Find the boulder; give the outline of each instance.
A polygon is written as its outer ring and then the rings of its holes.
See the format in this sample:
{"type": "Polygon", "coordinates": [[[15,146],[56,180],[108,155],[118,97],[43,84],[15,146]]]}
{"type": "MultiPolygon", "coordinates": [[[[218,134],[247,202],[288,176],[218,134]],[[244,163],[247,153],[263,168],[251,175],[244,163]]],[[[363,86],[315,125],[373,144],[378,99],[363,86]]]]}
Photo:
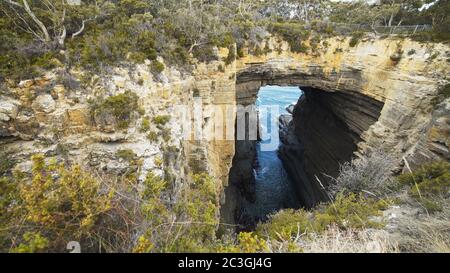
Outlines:
{"type": "Polygon", "coordinates": [[[33,109],[39,112],[50,113],[54,111],[56,107],[56,104],[53,98],[50,94],[43,94],[38,96],[37,96],[32,105],[33,109]]]}
{"type": "Polygon", "coordinates": [[[11,100],[7,100],[3,98],[0,98],[0,121],[10,121],[8,120],[13,119],[17,116],[18,112],[18,102],[11,100]]]}
{"type": "Polygon", "coordinates": [[[286,106],[286,110],[289,114],[293,114],[294,108],[295,108],[295,104],[290,104],[287,108],[286,106]]]}

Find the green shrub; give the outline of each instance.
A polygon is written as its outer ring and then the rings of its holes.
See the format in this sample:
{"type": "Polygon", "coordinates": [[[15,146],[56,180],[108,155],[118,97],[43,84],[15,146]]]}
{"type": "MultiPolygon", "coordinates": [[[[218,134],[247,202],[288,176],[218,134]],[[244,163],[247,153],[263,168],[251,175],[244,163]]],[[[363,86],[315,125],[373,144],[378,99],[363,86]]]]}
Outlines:
{"type": "Polygon", "coordinates": [[[302,41],[307,40],[310,36],[310,31],[306,30],[304,25],[294,22],[278,22],[270,25],[269,30],[274,33],[279,35],[290,45],[291,51],[299,53],[305,53],[304,45],[302,45],[302,41]]]}
{"type": "Polygon", "coordinates": [[[204,45],[200,46],[194,48],[193,53],[194,58],[195,58],[201,62],[205,62],[207,63],[209,62],[218,60],[218,58],[214,51],[213,45],[209,44],[208,45],[204,45]]]}
{"type": "Polygon", "coordinates": [[[309,46],[306,43],[302,42],[303,43],[299,43],[294,49],[295,52],[300,53],[307,54],[309,50],[309,46]]]}
{"type": "Polygon", "coordinates": [[[22,240],[22,242],[16,247],[11,250],[12,253],[34,253],[39,252],[44,250],[48,247],[49,243],[48,239],[44,237],[39,233],[41,232],[27,232],[23,235],[22,240]]]}
{"type": "Polygon", "coordinates": [[[448,43],[450,40],[450,33],[447,32],[449,31],[443,31],[434,29],[432,30],[418,32],[411,36],[409,37],[414,40],[420,42],[433,42],[437,43],[441,42],[444,43],[448,43]]]}
{"type": "Polygon", "coordinates": [[[147,200],[151,198],[159,198],[159,197],[166,188],[167,186],[167,182],[165,181],[160,177],[156,175],[151,171],[149,171],[144,182],[143,200],[147,200]]]}
{"type": "Polygon", "coordinates": [[[335,32],[334,31],[333,26],[329,24],[325,29],[325,33],[331,35],[335,32]]]}
{"type": "Polygon", "coordinates": [[[288,209],[280,211],[275,214],[270,216],[268,221],[265,223],[258,224],[256,228],[256,234],[257,234],[278,240],[289,240],[295,235],[304,233],[306,231],[312,231],[313,228],[311,219],[312,215],[306,211],[302,209],[298,210],[288,209]]]}
{"type": "Polygon", "coordinates": [[[144,53],[140,52],[131,52],[129,57],[131,61],[135,62],[136,63],[141,64],[145,62],[146,57],[144,53]]]}
{"type": "Polygon", "coordinates": [[[399,184],[407,187],[409,194],[431,212],[437,211],[441,209],[440,203],[445,201],[450,190],[450,163],[446,161],[440,161],[428,164],[427,164],[420,167],[419,169],[412,173],[406,173],[397,177],[399,184]]]}
{"type": "Polygon", "coordinates": [[[8,152],[0,152],[0,176],[6,175],[7,172],[15,165],[16,161],[13,159],[12,158],[12,154],[8,152]]]}
{"type": "Polygon", "coordinates": [[[395,53],[390,56],[391,61],[395,64],[396,64],[401,61],[403,53],[404,52],[400,49],[398,49],[395,53]]]}
{"type": "Polygon", "coordinates": [[[159,74],[164,71],[165,67],[164,64],[156,60],[154,60],[153,62],[152,60],[151,66],[150,68],[153,73],[158,74],[159,74]]]}
{"type": "Polygon", "coordinates": [[[155,142],[158,140],[158,133],[154,132],[155,131],[150,131],[147,135],[147,137],[150,141],[155,142]]]}
{"type": "Polygon", "coordinates": [[[170,116],[168,115],[158,115],[153,117],[153,121],[156,125],[160,125],[163,126],[170,120],[170,116]]]}
{"type": "Polygon", "coordinates": [[[222,253],[254,253],[267,252],[269,249],[267,243],[264,239],[260,238],[252,232],[239,232],[237,239],[237,243],[233,242],[224,246],[220,246],[217,250],[217,252],[222,253]]]}
{"type": "Polygon", "coordinates": [[[364,37],[364,32],[363,32],[357,31],[359,32],[353,32],[351,38],[349,42],[349,46],[351,47],[355,47],[359,42],[362,37],[364,37]]]}
{"type": "Polygon", "coordinates": [[[142,53],[147,59],[154,61],[152,60],[156,60],[157,56],[157,52],[155,48],[155,34],[149,31],[142,31],[136,38],[136,42],[137,48],[141,54],[142,53]]]}
{"type": "Polygon", "coordinates": [[[166,142],[170,141],[171,137],[171,132],[170,128],[161,128],[161,132],[160,132],[162,137],[165,142],[166,142]]]}
{"type": "Polygon", "coordinates": [[[377,201],[371,198],[367,198],[360,194],[351,193],[349,194],[338,194],[333,202],[320,209],[315,215],[315,230],[323,231],[327,227],[332,224],[335,224],[342,229],[353,228],[373,228],[382,227],[383,223],[376,222],[370,219],[371,216],[381,216],[381,210],[387,209],[390,204],[390,201],[380,200],[377,201]]]}
{"type": "Polygon", "coordinates": [[[134,159],[136,156],[136,155],[133,150],[129,149],[121,149],[116,152],[116,156],[126,161],[130,161],[134,159]]]}
{"type": "Polygon", "coordinates": [[[61,62],[57,59],[61,56],[52,51],[46,51],[42,53],[36,53],[30,56],[19,52],[13,51],[4,52],[4,53],[0,51],[0,74],[1,76],[10,78],[17,81],[24,79],[35,78],[43,75],[46,70],[52,69],[61,66],[61,62]]]}
{"type": "Polygon", "coordinates": [[[32,171],[31,175],[20,173],[16,173],[7,187],[2,187],[0,202],[2,206],[8,203],[6,207],[2,207],[2,211],[0,225],[1,251],[26,252],[39,252],[44,251],[59,252],[66,251],[66,245],[68,241],[91,242],[84,245],[86,251],[92,251],[88,246],[96,245],[92,248],[98,249],[98,236],[102,236],[101,225],[96,225],[97,221],[106,220],[106,216],[110,209],[112,195],[100,189],[100,182],[84,171],[77,165],[67,168],[61,164],[57,164],[55,160],[49,160],[47,164],[43,155],[37,154],[32,157],[32,171]]]}
{"type": "Polygon", "coordinates": [[[138,106],[138,96],[134,93],[127,90],[126,92],[113,96],[108,97],[105,99],[98,99],[94,101],[91,101],[91,113],[93,117],[102,122],[102,117],[107,116],[111,113],[115,119],[116,124],[119,129],[124,129],[128,128],[132,113],[137,109],[141,109],[138,106]]]}
{"type": "Polygon", "coordinates": [[[256,228],[256,233],[261,236],[265,236],[268,238],[281,241],[288,241],[300,234],[307,233],[323,233],[329,226],[334,225],[342,229],[378,228],[383,226],[383,223],[370,220],[372,216],[381,216],[381,210],[386,209],[391,203],[384,200],[376,200],[352,193],[348,194],[338,194],[332,203],[321,205],[310,211],[289,209],[280,211],[275,214],[270,216],[267,222],[258,224],[256,228]]]}
{"type": "Polygon", "coordinates": [[[434,60],[440,55],[439,52],[435,52],[431,55],[430,56],[427,60],[429,61],[433,61],[434,60]]]}
{"type": "Polygon", "coordinates": [[[147,132],[150,128],[150,119],[148,117],[144,117],[142,120],[141,125],[141,129],[140,127],[141,132],[147,132]]]}
{"type": "Polygon", "coordinates": [[[243,58],[244,56],[244,54],[242,46],[238,46],[237,49],[237,58],[243,58]]]}
{"type": "Polygon", "coordinates": [[[231,65],[230,64],[235,61],[236,57],[236,55],[235,50],[233,45],[228,47],[228,54],[224,61],[225,61],[226,66],[227,65],[231,65]]]}

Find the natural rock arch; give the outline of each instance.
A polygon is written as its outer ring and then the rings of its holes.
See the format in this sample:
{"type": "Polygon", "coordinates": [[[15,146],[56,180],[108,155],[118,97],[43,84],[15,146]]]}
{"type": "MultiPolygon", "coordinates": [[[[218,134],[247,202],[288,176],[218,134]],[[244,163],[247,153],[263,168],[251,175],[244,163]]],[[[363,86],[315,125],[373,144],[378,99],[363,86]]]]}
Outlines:
{"type": "MultiPolygon", "coordinates": [[[[426,132],[432,128],[435,120],[430,101],[437,93],[438,85],[436,78],[445,74],[445,64],[436,65],[439,69],[434,71],[427,65],[426,54],[417,43],[407,40],[403,42],[403,48],[417,48],[418,56],[399,62],[394,62],[388,57],[397,51],[399,46],[398,41],[390,40],[365,41],[354,48],[349,47],[346,40],[329,40],[330,48],[317,56],[296,54],[286,50],[281,53],[272,53],[267,56],[247,56],[236,62],[236,103],[246,105],[254,103],[260,87],[265,85],[298,86],[305,90],[305,95],[296,106],[291,130],[301,142],[297,143],[286,143],[280,150],[281,157],[285,159],[285,167],[297,184],[302,205],[309,207],[327,198],[320,188],[319,180],[325,184],[330,178],[326,175],[337,176],[340,164],[356,156],[361,156],[381,146],[400,160],[405,157],[413,164],[419,165],[425,156],[429,160],[441,158],[442,155],[428,148],[430,141],[426,132]]],[[[240,165],[236,160],[247,163],[239,167],[238,172],[242,172],[254,155],[248,145],[236,143],[236,149],[233,166],[240,165]]],[[[232,195],[239,191],[245,195],[246,187],[242,190],[242,182],[251,177],[249,173],[241,175],[237,183],[233,182],[236,177],[231,167],[229,185],[225,194],[232,195]]],[[[232,198],[235,211],[239,211],[239,198],[232,198]]]]}

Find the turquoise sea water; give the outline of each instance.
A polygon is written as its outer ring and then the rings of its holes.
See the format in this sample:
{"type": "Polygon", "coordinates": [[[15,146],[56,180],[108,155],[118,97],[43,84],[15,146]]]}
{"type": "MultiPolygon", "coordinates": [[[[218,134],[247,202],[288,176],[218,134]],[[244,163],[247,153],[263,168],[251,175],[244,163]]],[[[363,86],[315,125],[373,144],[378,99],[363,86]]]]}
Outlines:
{"type": "Polygon", "coordinates": [[[277,154],[277,148],[273,149],[267,149],[263,146],[270,141],[277,143],[279,139],[278,130],[278,121],[279,115],[274,114],[270,114],[270,111],[261,111],[262,108],[269,109],[265,106],[277,106],[279,114],[287,114],[286,107],[297,102],[302,93],[300,89],[296,87],[265,86],[260,89],[256,103],[258,110],[260,110],[259,117],[262,129],[262,141],[257,144],[257,163],[254,170],[256,179],[255,192],[256,201],[254,203],[246,202],[243,213],[257,221],[262,220],[269,214],[284,208],[298,207],[298,203],[285,170],[277,154]],[[278,139],[270,139],[272,135],[278,139]]]}

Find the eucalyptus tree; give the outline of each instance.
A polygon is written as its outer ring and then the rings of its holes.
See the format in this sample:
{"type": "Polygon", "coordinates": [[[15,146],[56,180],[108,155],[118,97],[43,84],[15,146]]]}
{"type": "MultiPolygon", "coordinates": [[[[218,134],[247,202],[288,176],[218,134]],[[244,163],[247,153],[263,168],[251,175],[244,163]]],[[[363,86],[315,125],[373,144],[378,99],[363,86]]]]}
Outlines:
{"type": "Polygon", "coordinates": [[[100,0],[89,0],[81,2],[77,2],[73,0],[63,0],[59,1],[45,0],[0,0],[0,11],[10,21],[17,31],[29,34],[35,39],[43,43],[47,46],[51,46],[64,47],[65,40],[68,36],[73,37],[79,35],[84,31],[86,23],[106,15],[111,8],[112,4],[106,1],[100,0]]]}

